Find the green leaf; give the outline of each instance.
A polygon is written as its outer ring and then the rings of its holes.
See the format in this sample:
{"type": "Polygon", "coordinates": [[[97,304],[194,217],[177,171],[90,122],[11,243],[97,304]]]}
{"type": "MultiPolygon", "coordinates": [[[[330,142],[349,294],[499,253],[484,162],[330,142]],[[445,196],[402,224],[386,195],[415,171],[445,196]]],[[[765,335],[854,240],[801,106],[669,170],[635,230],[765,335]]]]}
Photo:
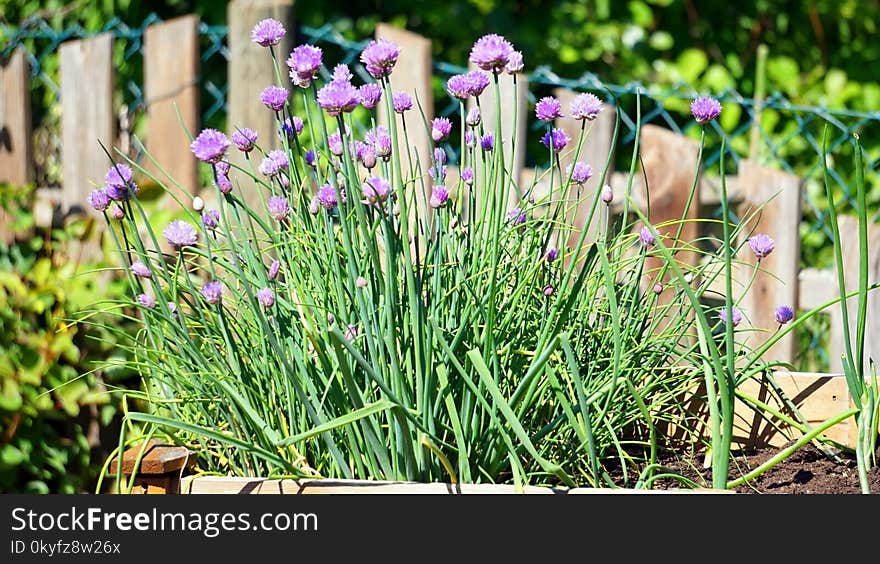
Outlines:
{"type": "Polygon", "coordinates": [[[288,446],[297,442],[305,440],[323,433],[355,422],[359,420],[380,412],[396,407],[396,405],[390,401],[386,400],[378,401],[364,406],[364,407],[315,427],[307,431],[276,442],[277,446],[282,447],[288,446]]]}

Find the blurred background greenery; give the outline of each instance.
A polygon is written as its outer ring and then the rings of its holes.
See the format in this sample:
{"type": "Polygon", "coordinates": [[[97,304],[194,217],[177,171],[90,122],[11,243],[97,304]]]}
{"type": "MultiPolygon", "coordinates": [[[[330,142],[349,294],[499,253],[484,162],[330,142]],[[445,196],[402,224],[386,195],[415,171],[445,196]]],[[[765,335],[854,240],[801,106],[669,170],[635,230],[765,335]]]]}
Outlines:
{"type": "MultiPolygon", "coordinates": [[[[524,53],[527,70],[543,67],[557,76],[575,79],[590,72],[606,83],[621,85],[637,83],[673,87],[684,84],[706,94],[730,90],[747,99],[754,95],[758,46],[767,45],[766,92],[781,94],[792,105],[875,113],[880,105],[880,44],[877,40],[880,0],[762,0],[747,2],[676,0],[561,0],[550,3],[537,0],[388,0],[380,1],[296,0],[297,23],[312,27],[329,25],[352,42],[370,38],[378,21],[390,22],[433,39],[433,59],[464,66],[473,40],[488,31],[504,34],[524,53]]],[[[124,297],[124,287],[101,271],[105,263],[81,264],[71,250],[90,230],[88,223],[76,222],[43,229],[34,228],[32,188],[2,187],[2,204],[14,215],[16,243],[0,247],[0,492],[75,492],[92,490],[100,465],[116,441],[115,426],[120,406],[115,387],[139,386],[135,375],[106,370],[94,371],[94,361],[121,354],[116,335],[101,333],[87,325],[69,326],[80,310],[97,302],[111,303],[124,297]]],[[[128,0],[0,0],[0,53],[21,26],[42,19],[55,31],[80,26],[91,33],[105,28],[111,22],[137,29],[151,13],[163,19],[195,12],[207,26],[226,26],[227,2],[166,0],[143,2],[128,0]]],[[[56,186],[61,175],[56,149],[61,114],[56,91],[42,86],[32,91],[38,186],[56,186]]],[[[806,127],[772,110],[762,114],[762,129],[781,143],[773,156],[798,166],[815,167],[816,152],[797,130],[806,127]]],[[[815,228],[827,206],[817,178],[805,186],[812,208],[802,227],[805,265],[828,266],[831,251],[821,230],[815,228]]],[[[121,85],[140,82],[143,68],[139,57],[131,57],[131,45],[116,42],[116,69],[121,103],[132,97],[121,85]]],[[[864,130],[863,141],[869,156],[869,198],[875,210],[880,201],[876,170],[880,150],[875,128],[864,130]]],[[[827,360],[816,354],[815,334],[828,334],[823,325],[802,336],[803,368],[827,369],[827,360]]],[[[48,42],[28,39],[23,44],[40,59],[41,73],[57,77],[58,58],[43,52],[48,42]]],[[[225,64],[203,63],[203,80],[225,85],[225,64]]],[[[735,103],[720,125],[728,134],[748,120],[735,103]]],[[[224,127],[223,108],[206,114],[204,126],[224,127]]],[[[686,102],[682,98],[662,101],[686,116],[686,102]]],[[[842,172],[839,189],[844,191],[853,173],[842,172]]],[[[204,95],[205,110],[217,102],[204,95]]],[[[747,142],[745,134],[733,142],[747,142]]]]}

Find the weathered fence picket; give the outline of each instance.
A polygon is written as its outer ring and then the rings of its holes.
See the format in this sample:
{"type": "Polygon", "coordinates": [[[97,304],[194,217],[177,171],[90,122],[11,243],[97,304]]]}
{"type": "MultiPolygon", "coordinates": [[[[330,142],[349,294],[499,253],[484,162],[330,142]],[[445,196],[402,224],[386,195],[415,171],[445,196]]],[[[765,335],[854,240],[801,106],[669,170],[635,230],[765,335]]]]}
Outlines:
{"type": "MultiPolygon", "coordinates": [[[[31,133],[30,90],[29,66],[24,48],[18,47],[8,59],[0,62],[0,181],[16,185],[29,184],[33,179],[31,133]]],[[[8,228],[9,218],[4,210],[0,208],[0,240],[9,241],[13,235],[12,230],[8,228]]]]}

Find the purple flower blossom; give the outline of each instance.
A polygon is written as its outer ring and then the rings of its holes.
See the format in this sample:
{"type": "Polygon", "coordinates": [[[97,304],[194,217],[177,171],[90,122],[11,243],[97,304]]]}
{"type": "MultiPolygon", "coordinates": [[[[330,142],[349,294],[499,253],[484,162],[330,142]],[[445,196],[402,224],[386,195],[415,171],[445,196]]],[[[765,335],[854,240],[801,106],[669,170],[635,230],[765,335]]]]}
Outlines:
{"type": "Polygon", "coordinates": [[[273,45],[277,45],[281,40],[285,34],[285,29],[281,23],[276,20],[271,18],[260,20],[252,29],[251,34],[251,38],[253,42],[263,47],[267,47],[273,45]]]}
{"type": "Polygon", "coordinates": [[[472,168],[464,168],[460,174],[460,178],[463,182],[469,186],[473,184],[474,177],[474,173],[472,168]]]}
{"type": "Polygon", "coordinates": [[[337,205],[338,201],[336,190],[329,184],[326,184],[317,191],[316,197],[321,206],[328,210],[331,209],[337,205]]]}
{"type": "Polygon", "coordinates": [[[303,119],[297,116],[292,116],[294,117],[285,119],[279,126],[279,137],[283,139],[283,135],[289,139],[293,139],[295,135],[301,134],[304,128],[304,124],[303,119]]]}
{"type": "Polygon", "coordinates": [[[371,146],[376,155],[386,161],[391,157],[392,145],[390,134],[385,126],[379,126],[367,132],[365,136],[365,142],[371,146]]]}
{"type": "Polygon", "coordinates": [[[604,203],[609,204],[613,201],[614,195],[613,191],[610,185],[607,184],[602,187],[601,193],[601,198],[604,203]]]}
{"type": "Polygon", "coordinates": [[[346,328],[344,335],[347,341],[352,341],[357,338],[359,332],[357,326],[350,323],[346,328]]]}
{"type": "Polygon", "coordinates": [[[275,297],[273,291],[268,287],[264,287],[257,291],[256,295],[258,300],[263,307],[268,308],[272,307],[275,302],[275,297]]]}
{"type": "Polygon", "coordinates": [[[412,108],[413,102],[411,96],[406,92],[401,91],[393,93],[392,102],[393,100],[393,108],[396,113],[402,114],[412,108]]]}
{"type": "MultiPolygon", "coordinates": [[[[732,306],[730,318],[734,327],[738,325],[743,319],[743,315],[741,311],[736,307],[732,306]]],[[[722,325],[726,325],[728,318],[727,311],[728,310],[724,309],[719,312],[718,318],[722,325]]]]}
{"type": "Polygon", "coordinates": [[[280,173],[281,169],[280,163],[276,160],[269,156],[266,156],[261,162],[258,167],[258,171],[265,176],[270,178],[274,177],[280,173]]]}
{"type": "Polygon", "coordinates": [[[546,285],[542,288],[542,292],[544,296],[548,297],[552,296],[555,290],[553,286],[549,284],[547,285],[546,285]]]}
{"type": "Polygon", "coordinates": [[[377,79],[391,75],[392,70],[398,59],[400,52],[398,45],[387,39],[381,38],[370,42],[360,55],[360,60],[365,66],[370,75],[377,79]]]}
{"type": "Polygon", "coordinates": [[[215,171],[218,175],[228,175],[231,169],[231,164],[227,161],[222,160],[215,163],[213,167],[215,171]]]}
{"type": "Polygon", "coordinates": [[[570,104],[570,113],[571,117],[577,120],[593,120],[598,116],[602,109],[602,103],[600,99],[591,93],[582,93],[575,97],[570,104]]]}
{"type": "Polygon", "coordinates": [[[781,305],[776,308],[775,313],[775,319],[781,326],[790,322],[794,319],[794,311],[792,307],[787,305],[781,305]]]}
{"type": "Polygon", "coordinates": [[[341,156],[343,153],[343,145],[341,133],[338,130],[333,133],[329,135],[327,140],[328,146],[330,153],[336,156],[341,156]]]}
{"type": "Polygon", "coordinates": [[[146,264],[139,260],[136,260],[131,264],[130,269],[133,274],[138,277],[143,278],[152,278],[152,272],[146,264]]]}
{"type": "Polygon", "coordinates": [[[367,279],[362,276],[358,276],[355,281],[355,286],[360,289],[366,288],[368,284],[368,283],[367,279]]]}
{"type": "Polygon", "coordinates": [[[282,221],[288,217],[290,212],[290,207],[286,198],[278,196],[273,196],[268,199],[267,204],[268,211],[270,216],[277,221],[282,221]]]}
{"type": "Polygon", "coordinates": [[[353,76],[349,67],[345,64],[338,64],[334,67],[331,79],[333,81],[346,81],[350,82],[352,80],[353,76]]]}
{"type": "Polygon", "coordinates": [[[542,137],[541,142],[544,145],[552,148],[557,153],[562,151],[570,140],[569,136],[565,132],[565,131],[559,128],[554,128],[542,137]]]}
{"type": "Polygon", "coordinates": [[[522,224],[526,221],[527,217],[525,211],[518,207],[517,207],[510,210],[507,215],[513,226],[517,226],[522,224]]]}
{"type": "Polygon", "coordinates": [[[124,201],[128,199],[138,191],[137,185],[132,181],[133,175],[132,169],[125,164],[117,163],[110,167],[105,175],[105,179],[106,185],[104,189],[109,199],[117,201],[124,201]]]}
{"type": "Polygon", "coordinates": [[[202,221],[204,226],[209,229],[214,229],[219,226],[220,217],[220,213],[218,209],[207,209],[202,215],[202,221]]]}
{"type": "Polygon", "coordinates": [[[554,247],[552,247],[547,250],[545,254],[545,258],[547,262],[553,262],[558,259],[559,251],[554,247]]]}
{"type": "MultiPolygon", "coordinates": [[[[217,173],[215,177],[215,183],[221,192],[222,193],[227,194],[233,190],[233,186],[228,175],[229,167],[228,163],[226,163],[226,167],[214,167],[217,173]]],[[[221,160],[218,164],[226,162],[221,160]]]]}
{"type": "Polygon", "coordinates": [[[362,194],[367,204],[379,204],[387,200],[391,190],[389,182],[381,177],[375,176],[366,180],[362,185],[362,194]]]}
{"type": "Polygon", "coordinates": [[[472,147],[474,144],[476,140],[476,135],[473,131],[469,130],[465,132],[465,143],[467,147],[472,147]]]}
{"type": "Polygon", "coordinates": [[[311,149],[306,152],[304,159],[307,165],[311,167],[315,167],[317,160],[317,153],[315,149],[311,149]]]}
{"type": "Polygon", "coordinates": [[[187,246],[195,245],[198,237],[195,229],[188,222],[181,220],[175,220],[168,224],[162,232],[167,242],[176,249],[180,250],[187,246]]]}
{"type": "Polygon", "coordinates": [[[470,96],[479,96],[490,83],[490,79],[485,73],[475,70],[467,73],[453,76],[447,80],[447,90],[455,97],[461,100],[465,100],[470,96]]]}
{"type": "Polygon", "coordinates": [[[434,149],[433,155],[435,163],[444,164],[447,162],[447,155],[444,149],[440,147],[434,149]]]}
{"type": "Polygon", "coordinates": [[[472,127],[476,127],[480,124],[481,120],[481,115],[479,107],[475,106],[468,111],[466,118],[466,124],[472,127]]]}
{"type": "Polygon", "coordinates": [[[691,102],[691,111],[693,116],[699,124],[703,125],[717,118],[720,114],[722,107],[719,101],[713,98],[707,97],[698,97],[691,102]]]}
{"type": "Polygon", "coordinates": [[[648,226],[643,226],[639,232],[639,238],[641,245],[647,248],[651,246],[656,242],[656,238],[651,230],[648,226]]]}
{"type": "Polygon", "coordinates": [[[437,117],[432,120],[431,136],[434,142],[440,142],[448,138],[452,129],[452,123],[447,117],[437,117]]]}
{"type": "Polygon", "coordinates": [[[209,304],[216,305],[220,304],[222,300],[223,288],[222,284],[218,281],[214,280],[206,283],[202,288],[200,292],[201,294],[209,304]]]}
{"type": "Polygon", "coordinates": [[[290,78],[295,85],[304,88],[310,86],[311,82],[317,75],[322,63],[322,50],[318,47],[307,44],[295,47],[287,59],[286,63],[290,69],[290,78]]]}
{"type": "Polygon", "coordinates": [[[369,170],[373,169],[377,163],[377,156],[375,152],[372,147],[362,143],[363,147],[358,153],[358,157],[363,166],[369,170]]]}
{"type": "Polygon", "coordinates": [[[260,98],[262,103],[272,110],[277,112],[283,109],[288,97],[288,92],[286,89],[273,85],[272,85],[265,88],[262,92],[260,98]]]}
{"type": "Polygon", "coordinates": [[[151,296],[147,294],[143,293],[137,296],[137,302],[142,306],[148,309],[154,309],[156,305],[155,299],[151,296]]]}
{"type": "Polygon", "coordinates": [[[484,151],[489,151],[493,150],[494,146],[494,135],[492,132],[488,132],[480,139],[480,143],[481,147],[484,151]]]}
{"type": "Polygon", "coordinates": [[[504,69],[507,74],[512,75],[519,73],[523,70],[524,66],[523,61],[523,56],[521,52],[517,51],[514,51],[509,54],[508,61],[504,69]]]}
{"type": "Polygon", "coordinates": [[[110,214],[113,219],[120,220],[124,219],[124,212],[121,207],[117,203],[113,203],[110,209],[110,214]]]}
{"type": "Polygon", "coordinates": [[[102,211],[106,210],[110,203],[110,199],[105,190],[99,189],[94,189],[89,196],[89,203],[94,210],[98,211],[102,211]]]}
{"type": "Polygon", "coordinates": [[[496,74],[502,72],[509,61],[511,55],[514,51],[513,47],[506,39],[499,35],[495,34],[487,34],[478,39],[472,47],[469,60],[484,71],[491,71],[496,74]]]}
{"type": "Polygon", "coordinates": [[[748,241],[749,246],[758,260],[759,261],[769,255],[774,250],[775,244],[774,240],[766,234],[757,234],[750,237],[748,241]]]}
{"type": "Polygon", "coordinates": [[[280,271],[281,264],[279,260],[273,260],[268,270],[268,280],[273,281],[276,279],[280,271]]]}
{"type": "Polygon", "coordinates": [[[206,128],[193,140],[190,146],[193,153],[199,160],[210,163],[215,163],[223,158],[230,145],[230,141],[225,134],[215,129],[206,128]]]}
{"type": "Polygon", "coordinates": [[[373,110],[381,99],[382,95],[382,89],[377,83],[368,83],[360,86],[358,89],[358,96],[360,104],[365,108],[369,110],[373,110]]]}
{"type": "Polygon", "coordinates": [[[248,153],[254,149],[258,136],[257,132],[249,128],[241,128],[232,133],[232,141],[241,152],[248,153]]]}
{"type": "Polygon", "coordinates": [[[347,81],[331,81],[319,90],[317,96],[318,103],[330,116],[335,117],[344,112],[352,112],[359,103],[359,96],[358,89],[352,85],[347,81]]]}
{"type": "Polygon", "coordinates": [[[437,185],[432,188],[432,192],[429,203],[430,206],[435,209],[445,207],[449,199],[449,193],[446,187],[442,185],[437,185]]]}
{"type": "Polygon", "coordinates": [[[443,165],[438,172],[437,167],[432,166],[429,171],[429,173],[434,182],[434,183],[441,184],[445,183],[448,172],[447,166],[443,165]]]}
{"type": "Polygon", "coordinates": [[[579,184],[583,184],[591,178],[593,174],[592,167],[588,164],[579,161],[568,166],[567,174],[570,175],[572,182],[579,184]]]}
{"type": "Polygon", "coordinates": [[[561,102],[556,98],[551,96],[547,96],[540,99],[536,104],[535,112],[538,120],[549,122],[562,117],[561,102]]]}
{"type": "Polygon", "coordinates": [[[662,284],[658,282],[658,283],[655,284],[653,288],[653,292],[658,295],[662,293],[663,289],[664,289],[662,284]]]}

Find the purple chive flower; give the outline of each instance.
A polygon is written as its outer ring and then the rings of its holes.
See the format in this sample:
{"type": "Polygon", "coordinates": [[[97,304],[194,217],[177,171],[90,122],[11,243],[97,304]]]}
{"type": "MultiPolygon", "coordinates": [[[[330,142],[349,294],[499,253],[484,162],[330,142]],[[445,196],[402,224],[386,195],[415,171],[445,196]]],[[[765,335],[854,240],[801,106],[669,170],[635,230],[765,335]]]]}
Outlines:
{"type": "Polygon", "coordinates": [[[703,125],[717,118],[720,114],[722,107],[719,101],[713,98],[707,97],[698,97],[691,102],[691,111],[693,116],[699,124],[703,125]]]}
{"type": "Polygon", "coordinates": [[[257,132],[249,128],[241,128],[233,132],[231,137],[232,141],[241,152],[248,153],[254,149],[258,136],[257,132]]]}
{"type": "Polygon", "coordinates": [[[360,55],[360,60],[365,66],[370,75],[377,79],[389,76],[398,59],[400,52],[398,45],[387,39],[381,38],[370,42],[360,55]]]}
{"type": "Polygon", "coordinates": [[[285,29],[281,23],[276,20],[271,18],[267,18],[260,21],[254,26],[251,32],[251,38],[253,42],[263,47],[277,45],[285,35],[285,29]]]}
{"type": "Polygon", "coordinates": [[[432,188],[432,192],[429,203],[430,206],[435,209],[445,207],[449,199],[449,193],[446,187],[442,185],[437,185],[432,188]]]}
{"type": "Polygon", "coordinates": [[[546,285],[542,288],[542,292],[544,296],[548,297],[552,296],[555,290],[553,286],[549,284],[547,285],[546,285]]]}
{"type": "Polygon", "coordinates": [[[154,309],[156,305],[155,299],[151,296],[147,294],[143,293],[137,296],[137,302],[142,306],[148,309],[154,309]]]}
{"type": "Polygon", "coordinates": [[[367,132],[365,136],[365,142],[371,146],[376,155],[386,161],[390,159],[392,148],[391,138],[388,129],[384,126],[379,126],[367,132]]]}
{"type": "Polygon", "coordinates": [[[202,221],[204,226],[209,229],[215,229],[219,224],[220,218],[220,214],[218,209],[207,209],[202,215],[202,221]]]}
{"type": "Polygon", "coordinates": [[[199,160],[209,163],[214,163],[220,161],[224,156],[230,145],[230,141],[225,134],[215,129],[206,128],[193,140],[190,146],[193,153],[199,160]]]}
{"type": "Polygon", "coordinates": [[[769,255],[774,250],[775,244],[774,240],[766,234],[757,234],[750,237],[748,241],[749,246],[758,260],[759,261],[769,255]]]}
{"type": "Polygon", "coordinates": [[[336,156],[341,156],[343,153],[343,147],[342,136],[338,130],[333,133],[329,135],[327,140],[328,146],[330,153],[336,156]]]}
{"type": "Polygon", "coordinates": [[[502,72],[509,61],[511,55],[514,51],[513,47],[506,39],[499,35],[495,34],[487,34],[478,39],[474,44],[471,50],[470,57],[470,61],[480,68],[485,71],[490,71],[496,74],[502,72]]]}
{"type": "Polygon", "coordinates": [[[307,165],[313,168],[316,164],[317,158],[317,153],[315,149],[311,149],[306,152],[304,159],[307,165]]]}
{"type": "Polygon", "coordinates": [[[488,132],[480,139],[480,143],[481,147],[484,151],[489,151],[493,150],[494,146],[494,136],[492,132],[488,132]]]}
{"type": "Polygon", "coordinates": [[[346,328],[344,335],[347,341],[352,341],[357,338],[359,332],[357,326],[350,323],[346,328]]]}
{"type": "Polygon", "coordinates": [[[535,112],[538,120],[549,122],[561,117],[562,117],[561,102],[556,98],[551,96],[541,97],[536,104],[535,112]]]}
{"type": "Polygon", "coordinates": [[[310,86],[311,82],[317,75],[322,63],[322,50],[318,47],[307,44],[295,47],[286,61],[287,66],[290,68],[290,78],[295,85],[304,88],[310,86]]]}
{"type": "Polygon", "coordinates": [[[330,184],[326,184],[317,191],[316,197],[321,206],[328,210],[329,210],[336,206],[338,202],[337,194],[334,188],[330,184]]]}
{"type": "Polygon", "coordinates": [[[113,203],[110,209],[110,214],[113,219],[120,220],[124,218],[124,212],[121,207],[117,203],[113,203]]]}
{"type": "Polygon", "coordinates": [[[476,127],[480,124],[481,120],[481,115],[479,107],[475,106],[468,111],[466,118],[466,124],[472,127],[476,127]]]}
{"type": "Polygon", "coordinates": [[[213,167],[215,171],[218,175],[228,175],[231,169],[231,164],[227,161],[222,160],[215,163],[213,167]]]}
{"type": "Polygon", "coordinates": [[[602,109],[602,103],[600,99],[591,93],[582,93],[575,97],[570,104],[570,116],[577,120],[594,120],[598,116],[602,109]]]}
{"type": "Polygon", "coordinates": [[[288,97],[288,91],[284,88],[273,85],[265,88],[260,95],[261,102],[270,109],[277,112],[283,109],[288,97]]]}
{"type": "Polygon", "coordinates": [[[655,284],[653,288],[653,292],[658,295],[662,293],[663,289],[664,289],[662,284],[658,282],[658,283],[655,284]]]}
{"type": "Polygon", "coordinates": [[[794,319],[794,311],[792,307],[787,305],[781,305],[776,308],[775,313],[775,319],[781,326],[790,322],[794,319]]]}
{"type": "MultiPolygon", "coordinates": [[[[738,325],[743,319],[743,315],[741,311],[736,307],[732,306],[730,318],[734,327],[738,325]]],[[[726,308],[725,310],[720,311],[718,316],[720,321],[722,325],[726,325],[728,318],[726,308]]]]}
{"type": "Polygon", "coordinates": [[[434,149],[433,155],[435,163],[444,164],[447,162],[447,155],[444,149],[440,147],[434,149]]]}
{"type": "Polygon", "coordinates": [[[304,128],[304,124],[303,119],[297,116],[292,116],[294,117],[285,119],[279,126],[279,138],[283,135],[290,139],[297,135],[301,134],[304,128]]]}
{"type": "Polygon", "coordinates": [[[168,224],[162,232],[167,242],[176,249],[180,250],[187,246],[195,245],[198,237],[195,229],[188,222],[181,220],[175,220],[168,224]]]}
{"type": "Polygon", "coordinates": [[[358,89],[358,98],[361,105],[366,109],[373,110],[381,99],[382,95],[382,89],[378,84],[372,83],[368,83],[360,86],[358,89]]]}
{"type": "Polygon", "coordinates": [[[451,95],[461,100],[465,100],[470,96],[479,96],[490,83],[490,79],[485,73],[478,71],[469,71],[471,72],[450,77],[447,81],[447,89],[451,95]]]}
{"type": "Polygon", "coordinates": [[[89,196],[89,203],[94,210],[98,211],[102,211],[106,210],[110,203],[110,199],[106,191],[101,189],[94,189],[89,196]]]}
{"type": "Polygon", "coordinates": [[[476,140],[476,136],[474,132],[470,130],[469,130],[465,132],[465,143],[467,147],[469,147],[473,146],[476,140]]]}
{"type": "Polygon", "coordinates": [[[105,180],[106,184],[104,191],[110,200],[121,201],[127,200],[138,191],[137,185],[132,181],[133,175],[132,169],[126,165],[118,163],[110,167],[105,175],[105,180]]]}
{"type": "Polygon", "coordinates": [[[413,102],[411,96],[406,92],[401,91],[393,93],[392,99],[393,103],[393,108],[396,113],[402,114],[412,108],[413,102]]]}
{"type": "Polygon", "coordinates": [[[445,140],[450,135],[452,127],[452,123],[447,117],[437,117],[432,120],[432,124],[431,135],[434,142],[439,142],[445,140]]]}
{"type": "Polygon", "coordinates": [[[648,226],[643,226],[639,232],[639,238],[641,245],[647,248],[651,246],[656,242],[656,238],[651,230],[648,226]]]}
{"type": "Polygon", "coordinates": [[[370,170],[376,166],[377,162],[377,156],[373,148],[369,146],[364,144],[364,148],[359,152],[359,159],[364,167],[370,170]]]}
{"type": "Polygon", "coordinates": [[[507,74],[512,75],[519,73],[523,70],[524,66],[523,61],[523,56],[521,52],[517,51],[514,51],[509,54],[508,61],[504,69],[507,74]]]}
{"type": "Polygon", "coordinates": [[[286,198],[278,196],[273,196],[268,199],[267,204],[268,211],[270,216],[277,221],[282,221],[288,217],[290,212],[290,207],[286,198]]]}
{"type": "Polygon", "coordinates": [[[352,80],[353,76],[348,66],[344,64],[338,64],[334,67],[331,79],[333,81],[346,81],[350,82],[352,80]]]}
{"type": "Polygon", "coordinates": [[[572,182],[579,184],[583,184],[591,178],[593,174],[592,167],[588,164],[578,161],[568,166],[567,174],[570,175],[572,182]]]}
{"type": "Polygon", "coordinates": [[[552,247],[547,250],[545,254],[545,258],[547,262],[553,262],[558,259],[559,251],[554,247],[552,247]]]}
{"type": "Polygon", "coordinates": [[[273,260],[268,270],[268,280],[273,281],[276,279],[280,271],[281,264],[279,260],[273,260]]]}
{"type": "Polygon", "coordinates": [[[272,307],[275,302],[275,297],[273,291],[268,287],[264,287],[257,291],[256,295],[258,300],[263,307],[268,308],[272,307]]]}
{"type": "Polygon", "coordinates": [[[511,209],[508,213],[508,218],[512,223],[515,226],[521,225],[526,221],[527,217],[525,211],[518,207],[511,209]]]}
{"type": "Polygon", "coordinates": [[[226,194],[230,193],[233,188],[231,181],[227,175],[218,174],[215,183],[221,193],[226,194]]]}
{"type": "Polygon", "coordinates": [[[152,278],[152,273],[148,266],[139,260],[136,260],[131,264],[130,269],[133,274],[138,277],[143,278],[152,278]]]}
{"type": "Polygon", "coordinates": [[[601,198],[604,203],[609,204],[613,201],[614,195],[613,191],[610,185],[607,184],[602,187],[601,193],[601,198]]]}
{"type": "Polygon", "coordinates": [[[541,143],[548,147],[552,147],[555,152],[561,152],[570,140],[569,136],[561,128],[553,128],[552,130],[546,133],[541,139],[541,143]]]}
{"type": "Polygon", "coordinates": [[[444,184],[448,173],[448,169],[447,166],[443,165],[438,172],[437,167],[430,167],[429,173],[434,182],[438,184],[444,184]]]}
{"type": "Polygon", "coordinates": [[[218,281],[214,280],[205,284],[200,291],[201,295],[205,298],[208,303],[214,305],[220,304],[222,300],[223,288],[222,284],[218,281]]]}
{"type": "Polygon", "coordinates": [[[360,289],[366,288],[368,284],[368,283],[367,279],[362,276],[358,276],[355,281],[355,286],[360,289]]]}
{"type": "Polygon", "coordinates": [[[375,176],[366,180],[362,185],[362,194],[367,204],[378,204],[387,200],[391,190],[389,182],[383,178],[375,176]]]}
{"type": "Polygon", "coordinates": [[[489,76],[482,72],[478,71],[471,71],[465,74],[467,80],[468,90],[470,95],[476,97],[480,96],[485,89],[490,84],[490,80],[489,76]]]}
{"type": "Polygon", "coordinates": [[[258,171],[265,176],[270,178],[274,177],[280,173],[281,169],[280,163],[276,160],[270,157],[271,156],[266,156],[261,162],[258,167],[258,171]]]}
{"type": "Polygon", "coordinates": [[[331,81],[324,86],[318,91],[317,98],[318,103],[331,117],[335,117],[344,112],[352,112],[359,103],[359,96],[358,89],[352,85],[347,81],[331,81]]]}
{"type": "Polygon", "coordinates": [[[472,168],[464,168],[460,174],[460,178],[463,182],[469,186],[473,184],[474,176],[474,172],[472,168]]]}

